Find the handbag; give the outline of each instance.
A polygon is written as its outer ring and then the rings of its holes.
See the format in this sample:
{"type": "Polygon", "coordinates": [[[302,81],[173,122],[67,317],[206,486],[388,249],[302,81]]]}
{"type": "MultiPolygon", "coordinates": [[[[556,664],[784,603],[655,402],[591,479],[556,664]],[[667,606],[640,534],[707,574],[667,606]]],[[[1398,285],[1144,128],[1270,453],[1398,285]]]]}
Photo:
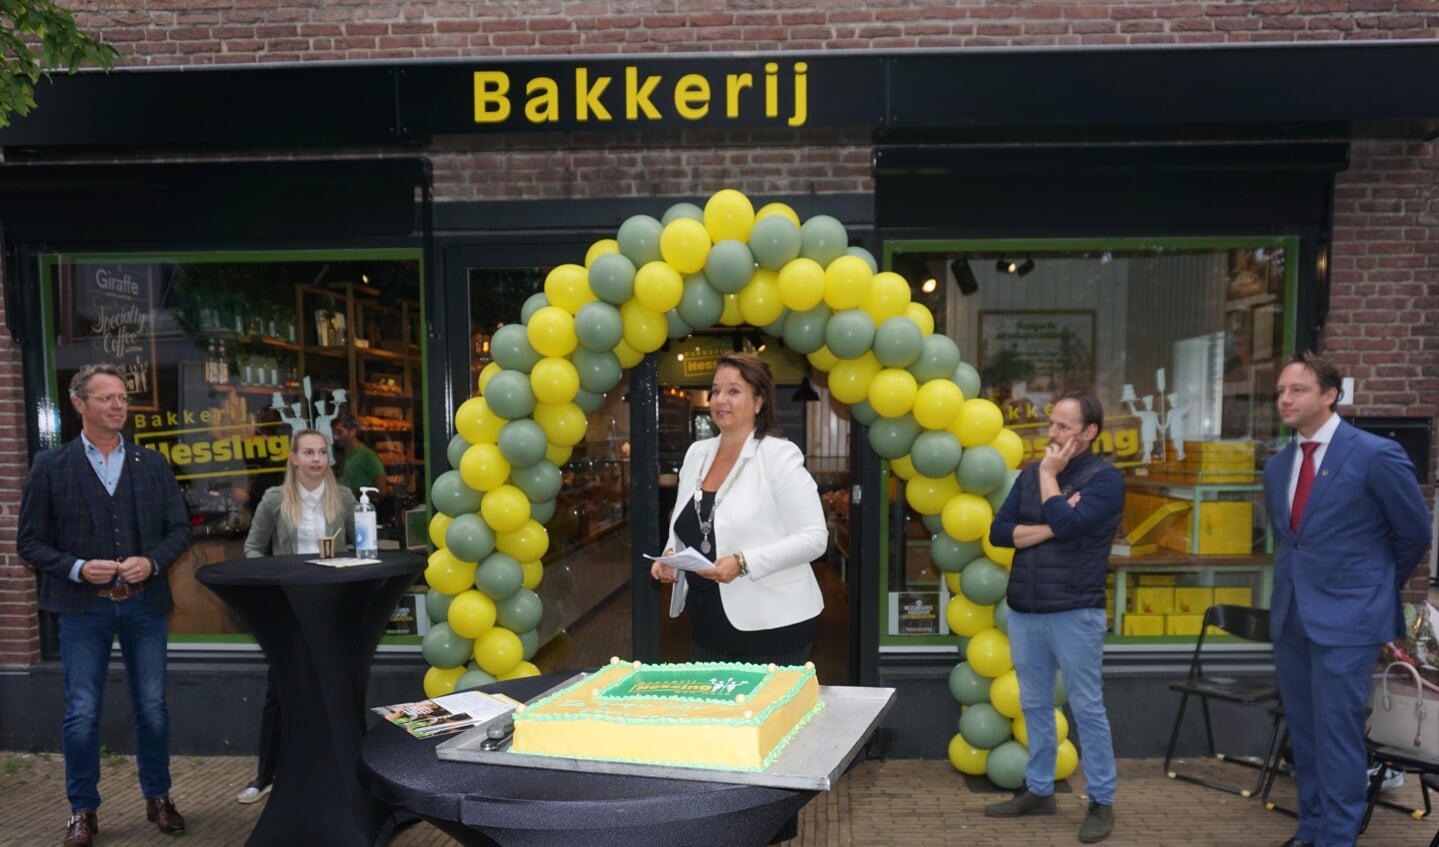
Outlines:
{"type": "Polygon", "coordinates": [[[1385,668],[1372,692],[1372,707],[1368,737],[1374,743],[1401,751],[1421,753],[1430,757],[1439,758],[1439,693],[1423,681],[1415,668],[1404,662],[1392,662],[1385,668]]]}

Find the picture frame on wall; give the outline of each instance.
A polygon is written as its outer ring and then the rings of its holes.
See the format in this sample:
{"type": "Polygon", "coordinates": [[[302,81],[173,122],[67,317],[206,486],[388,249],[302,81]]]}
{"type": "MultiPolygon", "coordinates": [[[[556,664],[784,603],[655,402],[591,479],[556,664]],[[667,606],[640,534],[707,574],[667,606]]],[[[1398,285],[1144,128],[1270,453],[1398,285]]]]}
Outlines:
{"type": "Polygon", "coordinates": [[[1094,310],[1018,311],[981,310],[979,314],[979,367],[983,384],[1003,400],[1022,395],[1029,399],[1050,399],[1070,390],[1092,390],[1095,382],[1096,316],[1094,310]]]}

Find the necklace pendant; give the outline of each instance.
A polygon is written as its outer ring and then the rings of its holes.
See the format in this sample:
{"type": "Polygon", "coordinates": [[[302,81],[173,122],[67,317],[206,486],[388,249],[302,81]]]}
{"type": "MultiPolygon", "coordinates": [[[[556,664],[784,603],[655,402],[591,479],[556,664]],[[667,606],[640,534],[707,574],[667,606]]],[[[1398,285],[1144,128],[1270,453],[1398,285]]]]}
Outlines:
{"type": "Polygon", "coordinates": [[[700,548],[702,552],[707,555],[711,552],[711,545],[708,539],[703,539],[700,548]]]}

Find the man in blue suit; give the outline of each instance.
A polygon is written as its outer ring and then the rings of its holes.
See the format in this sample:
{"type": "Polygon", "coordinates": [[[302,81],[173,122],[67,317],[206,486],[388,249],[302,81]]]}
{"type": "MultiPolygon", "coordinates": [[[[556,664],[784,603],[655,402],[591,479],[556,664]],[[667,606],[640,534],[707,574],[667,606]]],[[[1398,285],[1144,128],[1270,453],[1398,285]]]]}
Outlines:
{"type": "Polygon", "coordinates": [[[167,570],[189,547],[191,533],[186,505],[167,460],[156,451],[126,443],[121,431],[127,423],[129,399],[121,372],[111,365],[86,365],[77,372],[69,386],[71,402],[82,421],[81,436],[35,457],[23,490],[17,536],[17,553],[40,574],[39,608],[58,614],[65,703],[62,732],[67,794],[71,807],[64,847],[90,847],[97,827],[101,705],[114,640],[118,636],[129,682],[135,720],[137,770],[150,821],[164,834],[182,833],[186,824],[170,798],[169,720],[166,702],[167,614],[173,606],[167,570]]]}
{"type": "Polygon", "coordinates": [[[1412,463],[1395,443],[1352,427],[1333,413],[1342,387],[1338,370],[1327,359],[1306,351],[1294,355],[1277,380],[1276,401],[1280,417],[1298,436],[1264,467],[1267,506],[1277,542],[1271,621],[1278,681],[1289,725],[1299,794],[1298,829],[1284,847],[1352,847],[1357,840],[1366,800],[1365,700],[1380,647],[1404,633],[1401,592],[1430,544],[1430,516],[1419,489],[1412,463]]]}

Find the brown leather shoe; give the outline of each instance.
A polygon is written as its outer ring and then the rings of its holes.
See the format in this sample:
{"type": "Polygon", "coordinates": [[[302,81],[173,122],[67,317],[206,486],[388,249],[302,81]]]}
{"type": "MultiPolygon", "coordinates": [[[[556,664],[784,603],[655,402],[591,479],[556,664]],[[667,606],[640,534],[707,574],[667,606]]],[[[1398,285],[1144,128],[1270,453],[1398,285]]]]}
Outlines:
{"type": "Polygon", "coordinates": [[[62,847],[92,847],[94,835],[99,830],[96,815],[93,811],[74,811],[70,816],[67,825],[67,833],[62,847]]]}
{"type": "Polygon", "coordinates": [[[170,797],[162,796],[147,801],[147,819],[156,824],[160,832],[170,834],[176,834],[184,832],[185,824],[183,816],[179,813],[170,797]]]}

